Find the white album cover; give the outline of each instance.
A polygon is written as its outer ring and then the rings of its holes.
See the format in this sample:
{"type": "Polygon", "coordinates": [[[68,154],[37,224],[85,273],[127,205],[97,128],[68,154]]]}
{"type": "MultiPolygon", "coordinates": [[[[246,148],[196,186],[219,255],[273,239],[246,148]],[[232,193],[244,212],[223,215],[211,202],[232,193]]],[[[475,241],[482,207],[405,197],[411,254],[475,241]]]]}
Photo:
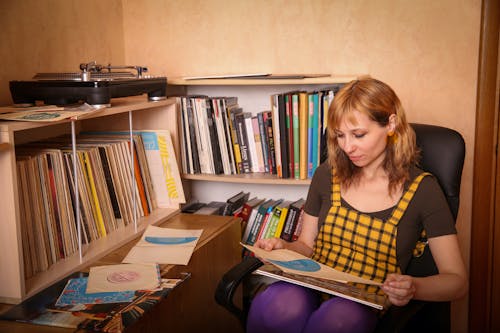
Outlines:
{"type": "Polygon", "coordinates": [[[91,267],[89,273],[86,293],[112,292],[136,290],[150,290],[157,289],[161,283],[161,278],[158,264],[148,263],[135,263],[131,264],[124,264],[108,265],[91,267]]]}
{"type": "Polygon", "coordinates": [[[151,225],[147,227],[138,243],[132,248],[122,262],[127,263],[147,263],[170,264],[187,265],[192,255],[203,230],[199,229],[194,230],[190,229],[178,229],[157,227],[151,225]]]}

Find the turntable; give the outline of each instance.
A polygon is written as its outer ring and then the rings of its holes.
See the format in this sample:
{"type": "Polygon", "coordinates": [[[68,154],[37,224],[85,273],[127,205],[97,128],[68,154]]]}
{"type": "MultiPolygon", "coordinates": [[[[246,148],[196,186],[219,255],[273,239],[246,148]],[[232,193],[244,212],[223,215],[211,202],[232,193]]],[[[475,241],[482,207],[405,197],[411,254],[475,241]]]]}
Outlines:
{"type": "Polygon", "coordinates": [[[29,81],[10,81],[10,89],[14,105],[19,106],[34,106],[38,100],[46,104],[63,105],[85,102],[92,105],[103,105],[110,106],[112,98],[147,94],[149,100],[161,100],[166,98],[167,78],[145,75],[147,68],[140,66],[122,66],[100,65],[94,62],[80,64],[80,72],[68,73],[38,73],[29,81]]]}

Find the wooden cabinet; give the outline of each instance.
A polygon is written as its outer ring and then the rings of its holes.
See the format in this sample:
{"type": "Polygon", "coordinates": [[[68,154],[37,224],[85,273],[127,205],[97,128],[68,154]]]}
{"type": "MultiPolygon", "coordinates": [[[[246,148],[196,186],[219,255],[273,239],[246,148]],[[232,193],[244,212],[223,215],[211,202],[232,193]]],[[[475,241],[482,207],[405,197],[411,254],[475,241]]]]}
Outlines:
{"type": "MultiPolygon", "coordinates": [[[[166,220],[180,210],[177,206],[155,210],[148,216],[139,220],[137,228],[132,224],[114,231],[107,236],[92,242],[82,248],[82,259],[78,253],[58,261],[47,270],[37,274],[29,279],[25,278],[23,266],[22,228],[21,223],[16,168],[16,147],[20,144],[71,133],[71,120],[66,120],[52,123],[16,122],[0,121],[0,187],[2,191],[2,198],[0,202],[0,302],[16,303],[32,295],[72,272],[79,270],[95,260],[123,245],[138,235],[148,224],[157,224],[166,220]]],[[[178,150],[175,100],[170,99],[154,102],[148,102],[145,96],[112,99],[112,106],[74,122],[75,132],[94,130],[110,131],[115,130],[128,131],[131,123],[134,130],[145,129],[168,129],[171,133],[174,145],[174,149],[178,150]]]]}
{"type": "MultiPolygon", "coordinates": [[[[254,115],[258,112],[271,109],[271,95],[285,92],[302,90],[307,91],[320,90],[351,81],[357,77],[355,74],[348,76],[332,76],[296,79],[250,78],[236,79],[232,78],[216,79],[189,79],[175,78],[169,79],[169,86],[178,87],[181,94],[216,96],[234,96],[238,98],[238,103],[245,111],[249,111],[254,115]]],[[[307,187],[310,183],[310,179],[302,180],[278,178],[274,175],[259,173],[224,175],[184,174],[183,178],[190,181],[192,197],[205,203],[214,200],[222,200],[229,197],[242,189],[250,191],[253,195],[270,198],[276,198],[283,197],[283,191],[286,191],[287,199],[297,199],[306,195],[307,187]]]]}
{"type": "MultiPolygon", "coordinates": [[[[181,333],[202,332],[229,332],[238,333],[244,331],[237,318],[221,306],[216,304],[214,296],[217,285],[222,275],[241,260],[241,248],[238,241],[241,232],[238,219],[230,217],[182,214],[177,214],[159,225],[163,227],[183,229],[203,229],[202,234],[187,265],[159,265],[163,277],[178,277],[180,273],[190,273],[190,277],[171,291],[168,295],[124,331],[129,333],[138,332],[142,333],[171,332],[181,333]]],[[[17,322],[0,320],[0,332],[11,332],[15,333],[28,332],[74,332],[74,329],[35,325],[17,322]]],[[[131,248],[135,245],[135,241],[131,241],[93,263],[93,265],[108,265],[120,263],[131,248]]],[[[242,301],[241,289],[234,296],[235,304],[241,307],[242,301]]],[[[87,266],[81,271],[89,271],[87,266]]],[[[0,313],[2,308],[0,303],[0,313]]]]}

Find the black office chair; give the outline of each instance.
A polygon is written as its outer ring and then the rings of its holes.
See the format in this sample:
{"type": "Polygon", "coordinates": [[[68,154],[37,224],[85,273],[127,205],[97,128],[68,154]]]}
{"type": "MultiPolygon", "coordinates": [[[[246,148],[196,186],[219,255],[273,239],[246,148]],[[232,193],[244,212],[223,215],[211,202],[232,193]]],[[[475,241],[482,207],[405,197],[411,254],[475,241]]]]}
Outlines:
{"type": "MultiPolygon", "coordinates": [[[[437,179],[443,190],[455,220],[458,213],[461,178],[465,153],[465,144],[461,134],[451,129],[438,126],[422,124],[411,124],[416,134],[417,144],[421,151],[420,167],[425,171],[432,173],[437,179]]],[[[380,320],[376,332],[420,332],[450,332],[450,302],[434,302],[412,301],[404,307],[391,306],[380,320]]],[[[262,265],[261,261],[253,257],[248,257],[225,274],[222,278],[216,290],[215,298],[218,304],[224,307],[240,319],[241,324],[245,327],[249,303],[244,300],[242,308],[235,305],[233,301],[233,297],[237,289],[243,281],[249,277],[251,273],[262,265]]],[[[414,276],[429,276],[437,273],[437,269],[429,249],[427,246],[422,256],[413,258],[405,273],[414,276]]]]}

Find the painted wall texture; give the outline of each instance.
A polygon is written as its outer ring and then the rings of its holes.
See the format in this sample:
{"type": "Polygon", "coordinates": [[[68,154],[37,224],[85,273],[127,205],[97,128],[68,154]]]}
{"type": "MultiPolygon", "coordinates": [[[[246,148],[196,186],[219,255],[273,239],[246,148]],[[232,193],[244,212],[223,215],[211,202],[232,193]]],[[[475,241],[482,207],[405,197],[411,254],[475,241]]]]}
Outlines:
{"type": "MultiPolygon", "coordinates": [[[[467,151],[462,185],[461,206],[457,225],[465,261],[469,259],[476,95],[481,4],[481,0],[375,0],[138,0],[2,0],[0,4],[0,104],[11,104],[8,80],[28,79],[37,72],[76,71],[81,62],[95,60],[101,63],[147,65],[151,73],[167,77],[258,72],[291,73],[368,74],[389,83],[400,96],[410,121],[436,124],[454,128],[464,135],[467,151]]],[[[453,332],[465,332],[467,325],[467,299],[453,303],[453,332]]]]}

